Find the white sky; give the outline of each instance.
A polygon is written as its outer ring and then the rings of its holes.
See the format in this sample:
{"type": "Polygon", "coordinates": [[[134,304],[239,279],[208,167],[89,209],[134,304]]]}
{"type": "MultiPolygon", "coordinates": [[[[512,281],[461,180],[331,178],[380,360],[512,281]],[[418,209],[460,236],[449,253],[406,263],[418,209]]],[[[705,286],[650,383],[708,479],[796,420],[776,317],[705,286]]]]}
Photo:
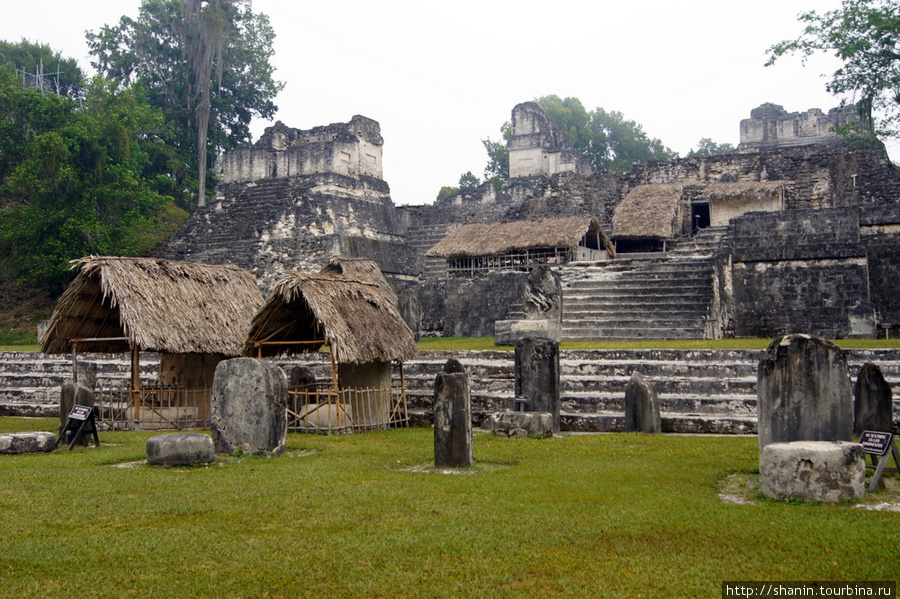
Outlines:
{"type": "MultiPolygon", "coordinates": [[[[480,139],[500,139],[499,128],[516,104],[549,94],[578,97],[587,109],[617,110],[643,126],[645,132],[684,156],[704,136],[720,143],[738,144],[739,124],[758,104],[773,102],[792,112],[836,107],[840,100],[825,92],[825,82],[838,63],[831,57],[812,58],[804,68],[798,56],[782,58],[774,67],[764,67],[767,47],[802,31],[796,15],[812,8],[823,12],[840,6],[840,0],[655,0],[610,2],[506,0],[459,0],[443,3],[414,0],[358,0],[303,2],[284,0],[253,0],[254,10],[268,15],[276,33],[274,64],[277,78],[287,83],[277,100],[277,119],[300,129],[350,120],[357,113],[379,121],[384,139],[384,175],[396,204],[432,203],[441,185],[456,185],[461,174],[470,170],[481,178],[486,158],[480,139]]],[[[89,68],[84,32],[117,22],[122,15],[136,16],[140,0],[92,0],[89,4],[67,0],[5,2],[0,28],[0,40],[17,41],[23,37],[51,45],[89,68]]],[[[270,123],[254,123],[254,138],[270,123]]]]}

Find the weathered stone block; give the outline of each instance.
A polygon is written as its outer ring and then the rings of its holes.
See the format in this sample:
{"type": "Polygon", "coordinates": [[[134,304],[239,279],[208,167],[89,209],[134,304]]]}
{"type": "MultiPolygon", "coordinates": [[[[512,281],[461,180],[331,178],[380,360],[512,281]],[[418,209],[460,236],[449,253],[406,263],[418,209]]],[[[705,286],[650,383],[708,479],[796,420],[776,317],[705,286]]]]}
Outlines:
{"type": "Polygon", "coordinates": [[[270,362],[249,358],[236,358],[223,361],[217,366],[211,394],[210,426],[217,453],[232,453],[239,451],[254,455],[274,456],[284,454],[287,426],[286,409],[288,398],[288,380],[283,370],[270,362]]]}
{"type": "Polygon", "coordinates": [[[524,408],[525,412],[549,412],[553,417],[553,431],[559,431],[560,393],[559,343],[550,339],[542,338],[525,338],[518,341],[515,348],[515,396],[527,398],[524,408]]]}
{"type": "MultiPolygon", "coordinates": [[[[466,373],[441,371],[436,375],[434,391],[434,446],[435,466],[439,468],[450,468],[471,467],[473,463],[473,452],[471,415],[471,401],[466,373]]],[[[456,364],[447,364],[445,370],[456,370],[456,364]]]]}
{"type": "Polygon", "coordinates": [[[158,435],[148,439],[146,444],[147,462],[152,465],[177,466],[188,466],[196,464],[207,464],[215,461],[215,449],[213,440],[210,436],[198,433],[174,433],[172,434],[158,435]]]}
{"type": "Polygon", "coordinates": [[[49,432],[24,432],[20,433],[0,434],[0,454],[42,453],[52,451],[56,445],[56,435],[49,432]]]}
{"type": "Polygon", "coordinates": [[[758,397],[759,443],[761,449],[770,443],[806,440],[817,441],[848,441],[852,439],[853,417],[853,398],[845,355],[837,345],[824,339],[807,335],[789,335],[773,341],[758,368],[758,397]]]}
{"type": "Polygon", "coordinates": [[[762,490],[768,497],[780,499],[799,499],[803,501],[837,502],[861,498],[865,491],[865,463],[863,447],[859,444],[846,442],[796,441],[788,443],[771,443],[763,448],[760,455],[760,477],[762,490]]]}
{"type": "Polygon", "coordinates": [[[888,432],[893,432],[893,404],[892,391],[890,385],[885,379],[879,367],[875,363],[867,362],[861,368],[858,374],[854,390],[854,432],[858,434],[865,430],[888,432]]]}
{"type": "Polygon", "coordinates": [[[661,424],[659,398],[655,388],[652,384],[644,380],[640,373],[634,372],[626,388],[625,395],[625,432],[641,432],[655,434],[661,433],[661,424]]]}
{"type": "Polygon", "coordinates": [[[552,437],[554,431],[552,414],[548,412],[497,412],[488,415],[485,424],[486,428],[499,435],[510,437],[520,437],[535,436],[552,437]]]}

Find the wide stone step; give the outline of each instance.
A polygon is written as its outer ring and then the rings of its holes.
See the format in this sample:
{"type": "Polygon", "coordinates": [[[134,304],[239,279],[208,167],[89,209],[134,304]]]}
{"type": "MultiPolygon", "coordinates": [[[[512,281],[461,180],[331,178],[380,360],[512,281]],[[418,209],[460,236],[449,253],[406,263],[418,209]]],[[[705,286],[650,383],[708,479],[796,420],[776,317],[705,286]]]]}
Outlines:
{"type": "MultiPolygon", "coordinates": [[[[683,414],[727,415],[756,416],[757,400],[756,395],[738,394],[721,394],[714,396],[686,393],[659,393],[660,410],[664,412],[683,414]]],[[[567,392],[561,395],[561,410],[573,413],[591,413],[609,411],[624,413],[624,393],[583,393],[567,392]]]]}
{"type": "Polygon", "coordinates": [[[564,327],[562,332],[563,340],[606,341],[654,340],[675,340],[680,339],[684,340],[703,339],[704,329],[700,328],[618,328],[614,327],[602,328],[587,327],[569,328],[564,327]]]}
{"type": "MultiPolygon", "coordinates": [[[[701,394],[711,396],[726,394],[741,393],[756,396],[757,376],[740,378],[676,376],[654,379],[644,375],[645,380],[654,386],[659,394],[676,393],[701,394]]],[[[624,395],[625,390],[630,380],[631,376],[601,378],[588,376],[572,376],[561,377],[561,392],[569,393],[612,392],[618,392],[624,395]]]]}

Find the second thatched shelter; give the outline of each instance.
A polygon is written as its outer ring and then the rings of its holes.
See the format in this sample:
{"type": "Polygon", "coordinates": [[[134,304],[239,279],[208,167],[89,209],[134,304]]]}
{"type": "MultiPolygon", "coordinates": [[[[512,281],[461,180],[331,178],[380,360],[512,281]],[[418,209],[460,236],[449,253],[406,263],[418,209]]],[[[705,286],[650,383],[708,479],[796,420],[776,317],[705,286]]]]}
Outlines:
{"type": "Polygon", "coordinates": [[[446,258],[449,274],[472,275],[487,271],[504,269],[529,270],[543,264],[564,264],[577,260],[596,261],[615,258],[615,251],[598,218],[587,215],[553,217],[535,220],[467,224],[453,230],[427,252],[425,256],[446,258]]]}
{"type": "MultiPolygon", "coordinates": [[[[391,363],[412,359],[416,352],[415,336],[397,311],[394,294],[377,283],[370,265],[355,264],[369,273],[357,271],[355,276],[336,273],[334,263],[315,274],[288,273],[276,283],[270,296],[253,319],[244,349],[246,355],[263,357],[317,351],[325,345],[331,350],[333,379],[331,389],[295,390],[296,403],[292,412],[297,428],[312,430],[382,427],[405,420],[405,391],[401,388],[400,395],[395,397],[391,389],[391,363]]],[[[352,268],[345,268],[343,272],[352,272],[352,268]]]]}

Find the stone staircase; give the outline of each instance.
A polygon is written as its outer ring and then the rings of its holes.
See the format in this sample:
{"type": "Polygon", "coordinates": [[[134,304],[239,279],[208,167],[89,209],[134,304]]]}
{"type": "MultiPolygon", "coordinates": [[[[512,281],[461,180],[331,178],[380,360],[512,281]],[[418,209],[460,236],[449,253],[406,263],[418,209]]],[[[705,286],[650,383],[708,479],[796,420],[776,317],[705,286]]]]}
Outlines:
{"type": "MultiPolygon", "coordinates": [[[[0,352],[0,415],[39,417],[57,415],[60,396],[60,388],[63,383],[72,380],[73,363],[70,357],[65,355],[48,355],[36,352],[0,352]]],[[[81,368],[87,367],[95,377],[99,388],[113,389],[130,387],[130,357],[111,354],[80,354],[78,360],[81,368]]],[[[159,359],[157,354],[141,354],[141,378],[143,385],[156,381],[159,359]]]]}
{"type": "MultiPolygon", "coordinates": [[[[756,433],[756,383],[758,363],[764,350],[565,350],[560,353],[561,425],[564,431],[620,432],[624,426],[624,391],[632,374],[637,371],[656,388],[660,398],[663,432],[727,434],[756,433]]],[[[488,413],[513,408],[515,387],[514,356],[510,351],[424,351],[402,367],[409,405],[415,423],[429,424],[435,376],[450,357],[461,360],[468,371],[475,424],[481,424],[488,413]]],[[[33,416],[57,416],[60,384],[71,378],[71,362],[64,357],[25,352],[0,354],[0,415],[33,416]]],[[[894,393],[894,421],[900,419],[900,349],[846,350],[850,380],[854,381],[863,362],[874,362],[881,368],[894,393]]],[[[83,355],[78,360],[95,366],[99,386],[127,388],[130,364],[127,356],[83,355]]],[[[319,353],[277,361],[282,367],[305,366],[320,380],[330,380],[331,366],[327,354],[319,353]]],[[[158,360],[150,353],[142,355],[142,381],[153,381],[158,360]]],[[[394,368],[394,384],[399,387],[399,367],[394,368]]]]}
{"type": "Polygon", "coordinates": [[[435,279],[444,276],[446,269],[446,260],[442,258],[429,258],[424,256],[426,252],[445,237],[449,231],[457,225],[450,223],[440,223],[417,226],[409,230],[407,240],[409,245],[413,247],[417,255],[421,256],[423,268],[422,273],[422,279],[435,279]]]}
{"type": "Polygon", "coordinates": [[[561,269],[560,274],[563,290],[563,313],[562,334],[564,340],[702,339],[706,337],[707,321],[713,296],[713,269],[715,252],[728,242],[727,228],[702,229],[694,238],[680,242],[669,252],[636,255],[624,254],[615,260],[599,263],[574,263],[561,269]]]}

